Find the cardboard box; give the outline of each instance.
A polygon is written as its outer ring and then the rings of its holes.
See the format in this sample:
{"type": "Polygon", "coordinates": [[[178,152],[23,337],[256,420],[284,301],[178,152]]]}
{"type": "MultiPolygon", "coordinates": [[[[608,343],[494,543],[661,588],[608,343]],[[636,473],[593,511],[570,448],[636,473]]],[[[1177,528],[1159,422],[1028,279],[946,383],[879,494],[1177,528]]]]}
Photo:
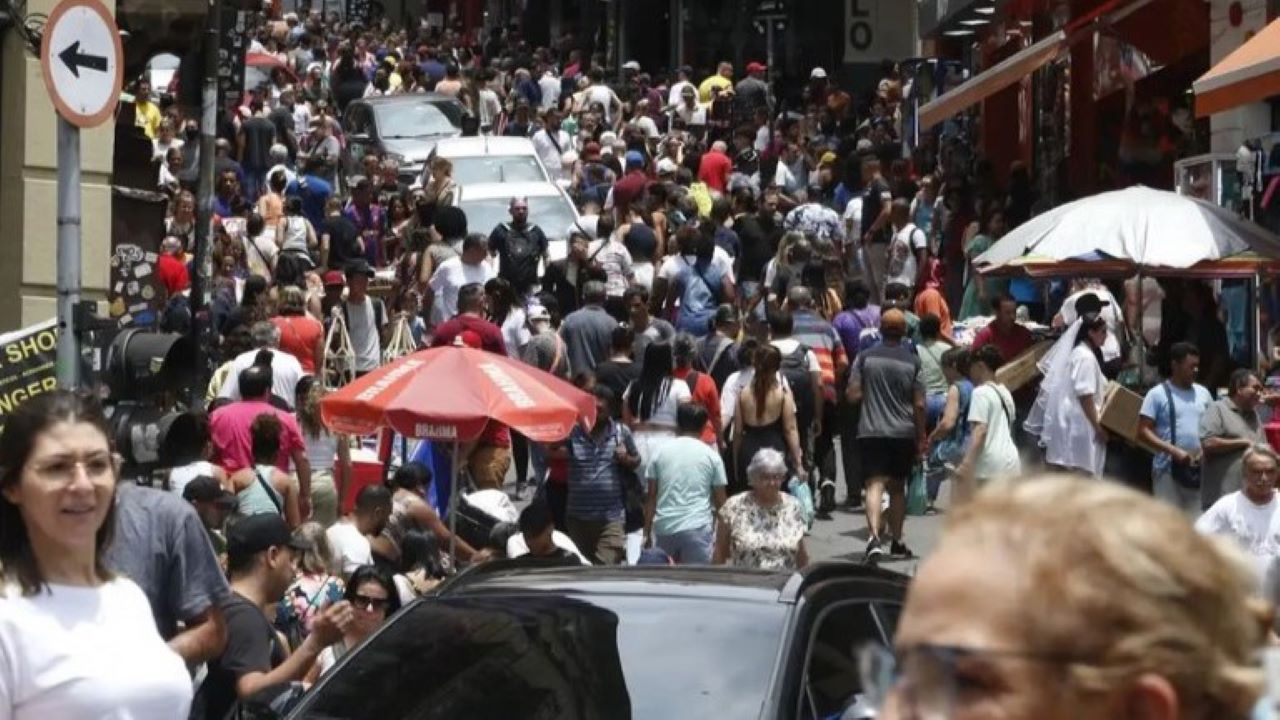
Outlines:
{"type": "Polygon", "coordinates": [[[1152,452],[1152,448],[1140,440],[1138,434],[1141,408],[1143,401],[1143,397],[1113,381],[1108,384],[1104,396],[1104,402],[1101,419],[1101,424],[1110,434],[1121,438],[1130,444],[1152,452]]]}
{"type": "Polygon", "coordinates": [[[1029,383],[1040,377],[1039,362],[1049,351],[1053,345],[1053,340],[1044,340],[1036,343],[1010,361],[1001,366],[995,373],[996,382],[1002,384],[1011,392],[1015,392],[1029,383]]]}

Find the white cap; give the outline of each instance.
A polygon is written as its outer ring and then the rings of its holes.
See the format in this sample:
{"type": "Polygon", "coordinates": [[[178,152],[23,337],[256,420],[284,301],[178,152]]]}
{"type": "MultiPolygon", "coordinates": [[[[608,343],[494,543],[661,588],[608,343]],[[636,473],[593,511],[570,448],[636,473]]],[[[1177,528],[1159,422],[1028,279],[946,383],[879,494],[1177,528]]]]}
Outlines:
{"type": "Polygon", "coordinates": [[[657,162],[657,174],[661,175],[668,174],[673,174],[678,172],[679,167],[675,161],[670,158],[663,158],[657,162]]]}
{"type": "Polygon", "coordinates": [[[622,69],[627,70],[635,71],[637,72],[641,70],[640,62],[634,60],[630,60],[623,64],[622,69]]]}
{"type": "Polygon", "coordinates": [[[810,79],[823,79],[827,78],[827,72],[821,67],[815,67],[811,72],[810,79]]]}

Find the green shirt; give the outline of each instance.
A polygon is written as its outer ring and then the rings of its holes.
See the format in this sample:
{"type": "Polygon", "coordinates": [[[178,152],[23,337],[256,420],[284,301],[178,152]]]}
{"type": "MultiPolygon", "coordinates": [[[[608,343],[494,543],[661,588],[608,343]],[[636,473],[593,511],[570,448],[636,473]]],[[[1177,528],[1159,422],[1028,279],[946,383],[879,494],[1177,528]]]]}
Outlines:
{"type": "Polygon", "coordinates": [[[645,478],[648,483],[657,482],[657,500],[653,531],[655,536],[666,536],[681,532],[709,528],[714,520],[711,498],[715,487],[723,487],[728,484],[722,459],[717,451],[699,439],[687,436],[681,436],[661,443],[646,467],[645,478]]]}

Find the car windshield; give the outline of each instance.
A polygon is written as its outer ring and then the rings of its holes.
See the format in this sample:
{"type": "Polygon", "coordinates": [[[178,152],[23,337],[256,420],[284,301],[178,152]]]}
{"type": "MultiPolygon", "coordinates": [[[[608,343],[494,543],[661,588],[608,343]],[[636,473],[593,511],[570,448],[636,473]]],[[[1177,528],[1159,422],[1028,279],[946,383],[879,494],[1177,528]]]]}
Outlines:
{"type": "Polygon", "coordinates": [[[410,607],[313,691],[295,717],[319,719],[460,720],[475,718],[601,718],[666,720],[672,718],[755,718],[765,701],[782,637],[786,607],[779,604],[716,599],[599,595],[579,596],[524,594],[498,597],[478,596],[429,600],[410,607]]]}
{"type": "Polygon", "coordinates": [[[461,117],[455,123],[441,106],[425,101],[418,103],[395,103],[374,105],[379,136],[386,139],[408,138],[450,134],[459,130],[461,117]]]}
{"type": "Polygon", "coordinates": [[[548,178],[535,156],[513,155],[511,156],[479,156],[450,158],[453,165],[453,179],[460,185],[500,182],[546,182],[548,178]]]}
{"type": "MultiPolygon", "coordinates": [[[[529,221],[541,228],[548,238],[564,238],[577,219],[574,209],[563,196],[529,196],[529,221]]],[[[466,214],[470,231],[487,234],[500,223],[510,221],[510,197],[482,199],[466,199],[464,185],[463,198],[458,205],[466,214]]]]}

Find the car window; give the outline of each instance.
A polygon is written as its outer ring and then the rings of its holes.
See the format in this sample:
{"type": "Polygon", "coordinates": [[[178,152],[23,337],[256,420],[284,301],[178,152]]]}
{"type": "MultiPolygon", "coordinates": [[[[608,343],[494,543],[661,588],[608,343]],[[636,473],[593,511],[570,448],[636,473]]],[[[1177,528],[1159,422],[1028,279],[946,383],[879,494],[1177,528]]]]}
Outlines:
{"type": "Polygon", "coordinates": [[[349,135],[367,134],[369,132],[367,107],[363,105],[353,105],[348,111],[345,124],[349,135]]]}
{"type": "Polygon", "coordinates": [[[873,615],[870,603],[864,601],[837,602],[823,609],[816,619],[808,651],[802,688],[804,692],[800,717],[809,720],[832,718],[865,718],[858,662],[858,651],[867,643],[885,644],[886,640],[881,631],[881,625],[873,615]]]}
{"type": "Polygon", "coordinates": [[[501,182],[543,182],[549,180],[538,160],[532,156],[473,156],[469,157],[450,158],[453,165],[453,179],[460,185],[501,182]]]}
{"type": "MultiPolygon", "coordinates": [[[[529,221],[541,228],[548,238],[565,238],[572,224],[576,222],[577,216],[571,204],[561,196],[540,196],[528,198],[529,206],[529,221]]],[[[470,231],[489,234],[498,224],[510,221],[510,198],[495,198],[472,200],[466,199],[464,190],[464,197],[458,205],[466,214],[470,231]]]]}
{"type": "Polygon", "coordinates": [[[437,105],[429,102],[414,103],[408,102],[378,104],[374,111],[379,136],[384,139],[395,139],[454,134],[459,129],[437,105]]]}
{"type": "Polygon", "coordinates": [[[603,595],[575,598],[556,595],[523,594],[516,596],[472,596],[428,600],[408,608],[385,629],[337,666],[309,695],[295,717],[320,719],[455,720],[464,718],[661,719],[677,717],[756,718],[767,696],[785,622],[786,606],[780,604],[704,599],[603,595]]]}

